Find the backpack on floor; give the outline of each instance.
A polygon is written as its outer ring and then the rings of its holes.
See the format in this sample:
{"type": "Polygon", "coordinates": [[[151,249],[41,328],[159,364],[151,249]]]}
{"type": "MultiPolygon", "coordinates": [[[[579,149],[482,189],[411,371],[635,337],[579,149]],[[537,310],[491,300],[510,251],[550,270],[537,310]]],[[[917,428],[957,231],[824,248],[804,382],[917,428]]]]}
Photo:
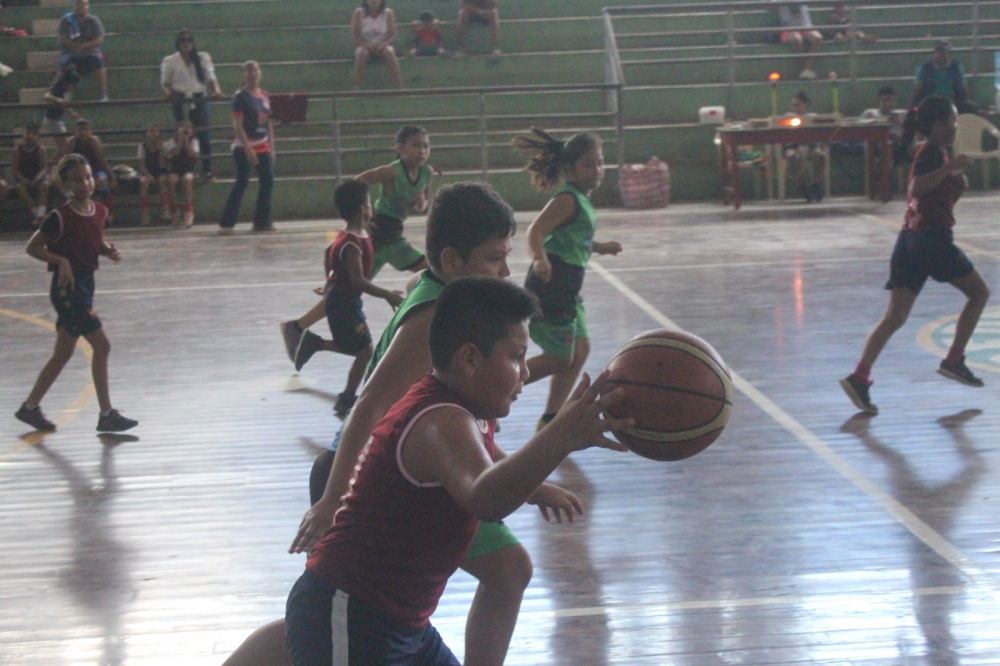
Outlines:
{"type": "Polygon", "coordinates": [[[666,163],[654,156],[645,164],[624,165],[621,170],[619,181],[619,188],[623,204],[627,208],[640,209],[665,207],[669,203],[671,186],[669,167],[666,163]]]}

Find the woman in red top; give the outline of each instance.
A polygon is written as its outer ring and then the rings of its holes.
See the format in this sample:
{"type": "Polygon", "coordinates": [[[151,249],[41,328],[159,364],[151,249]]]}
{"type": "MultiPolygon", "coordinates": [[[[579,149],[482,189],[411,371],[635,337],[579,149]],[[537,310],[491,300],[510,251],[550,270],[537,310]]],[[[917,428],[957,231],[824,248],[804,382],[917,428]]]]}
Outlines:
{"type": "Polygon", "coordinates": [[[890,291],[890,301],[886,314],[870,334],[855,372],[842,380],[840,384],[856,406],[868,414],[878,414],[878,408],[871,402],[869,394],[871,367],[890,338],[905,322],[919,293],[929,276],[939,282],[949,282],[967,296],[967,302],[957,320],[953,344],[938,370],[939,374],[973,387],[983,387],[983,382],[966,366],[964,352],[989,297],[989,289],[966,255],[954,244],[952,228],[955,223],[953,207],[967,187],[967,181],[961,171],[971,160],[961,153],[950,159],[946,150],[954,141],[957,129],[955,109],[950,100],[941,96],[930,96],[922,102],[917,111],[916,129],[928,139],[915,156],[909,179],[905,220],[891,258],[890,278],[885,287],[890,291]]]}

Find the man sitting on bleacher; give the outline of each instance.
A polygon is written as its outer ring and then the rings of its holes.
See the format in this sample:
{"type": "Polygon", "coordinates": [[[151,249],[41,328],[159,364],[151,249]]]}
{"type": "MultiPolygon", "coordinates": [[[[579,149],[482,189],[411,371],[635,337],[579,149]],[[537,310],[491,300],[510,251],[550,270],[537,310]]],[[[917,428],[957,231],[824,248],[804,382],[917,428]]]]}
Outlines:
{"type": "Polygon", "coordinates": [[[108,101],[107,86],[107,79],[104,56],[100,48],[104,40],[104,28],[99,18],[89,13],[89,0],[73,0],[73,11],[63,15],[58,27],[58,34],[62,48],[59,58],[59,68],[63,69],[72,62],[81,76],[94,72],[97,78],[100,91],[100,101],[108,101]]]}

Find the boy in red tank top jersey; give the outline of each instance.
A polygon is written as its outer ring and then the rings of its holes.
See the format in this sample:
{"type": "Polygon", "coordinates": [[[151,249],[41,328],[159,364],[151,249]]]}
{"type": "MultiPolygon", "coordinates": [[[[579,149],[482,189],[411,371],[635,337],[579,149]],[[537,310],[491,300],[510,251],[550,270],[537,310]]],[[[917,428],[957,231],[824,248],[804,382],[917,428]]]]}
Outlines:
{"type": "Polygon", "coordinates": [[[296,371],[300,370],[317,351],[331,351],[355,357],[344,390],[338,396],[333,412],[342,419],[357,400],[357,393],[364,371],[374,352],[371,335],[362,308],[362,292],[386,300],[395,311],[403,299],[403,293],[382,288],[371,282],[374,252],[368,229],[372,214],[368,184],[358,180],[349,180],[338,187],[334,195],[336,206],[347,224],[325,252],[325,308],[332,339],[326,340],[306,329],[301,337],[294,358],[296,371]]]}
{"type": "Polygon", "coordinates": [[[952,284],[968,298],[957,320],[953,344],[938,369],[939,374],[972,387],[983,387],[983,382],[966,366],[964,352],[989,297],[989,289],[966,255],[954,244],[952,229],[955,223],[953,207],[968,185],[960,170],[969,164],[969,157],[961,154],[949,159],[947,149],[954,141],[957,129],[955,108],[949,99],[939,96],[925,98],[917,110],[916,130],[928,139],[915,156],[909,178],[905,222],[899,234],[890,262],[890,278],[885,287],[891,294],[886,314],[869,336],[861,358],[854,372],[839,382],[854,404],[865,413],[875,415],[879,409],[871,402],[869,388],[872,383],[869,377],[872,366],[891,337],[905,322],[928,277],[952,284]]]}
{"type": "Polygon", "coordinates": [[[507,457],[494,443],[495,420],[507,415],[527,379],[528,320],[537,306],[532,296],[513,284],[493,278],[461,278],[446,284],[438,299],[428,335],[433,370],[409,390],[380,421],[358,459],[352,479],[328,533],[312,551],[303,574],[290,593],[286,611],[287,642],[295,664],[359,666],[374,664],[456,666],[460,664],[428,621],[451,574],[459,567],[481,521],[499,521],[527,501],[564,458],[574,451],[596,446],[625,450],[602,433],[628,424],[602,418],[603,410],[622,398],[619,390],[600,397],[604,374],[591,385],[587,375],[555,419],[517,452],[507,457]]]}
{"type": "Polygon", "coordinates": [[[108,211],[104,206],[91,200],[95,187],[94,177],[85,156],[71,154],[62,158],[57,168],[60,181],[70,192],[69,201],[51,213],[31,238],[26,251],[30,256],[47,263],[53,274],[49,296],[58,316],[56,324],[57,338],[54,352],[40,373],[27,399],[14,416],[38,430],[53,431],[57,426],[44,416],[39,404],[72,355],[80,336],[84,337],[93,349],[92,370],[94,385],[101,411],[97,426],[99,432],[121,432],[135,427],[139,422],[125,417],[111,406],[108,383],[108,360],[110,344],[103,330],[101,321],[93,309],[94,272],[98,270],[99,256],[106,256],[116,263],[122,258],[115,246],[103,240],[108,211]]]}

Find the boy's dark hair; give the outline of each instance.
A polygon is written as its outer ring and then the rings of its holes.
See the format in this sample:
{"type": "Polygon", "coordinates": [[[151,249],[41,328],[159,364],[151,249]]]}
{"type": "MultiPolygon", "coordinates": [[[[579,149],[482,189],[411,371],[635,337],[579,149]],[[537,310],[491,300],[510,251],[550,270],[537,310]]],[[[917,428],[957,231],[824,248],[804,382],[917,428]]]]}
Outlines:
{"type": "Polygon", "coordinates": [[[405,144],[407,140],[413,136],[421,134],[426,135],[428,134],[427,130],[422,127],[416,126],[405,126],[397,133],[396,140],[396,145],[405,144]]]}
{"type": "Polygon", "coordinates": [[[893,87],[889,86],[883,86],[877,91],[877,96],[894,96],[897,94],[893,87]]]}
{"type": "Polygon", "coordinates": [[[566,141],[559,140],[540,128],[532,126],[530,134],[515,137],[511,142],[515,149],[529,155],[530,159],[525,168],[531,175],[532,184],[539,190],[547,191],[555,188],[564,178],[564,169],[572,166],[586,153],[602,144],[600,137],[590,132],[584,132],[573,135],[566,141]]]}
{"type": "MultiPolygon", "coordinates": [[[[366,0],[361,0],[360,5],[364,12],[366,16],[372,16],[371,10],[366,0]]],[[[375,15],[377,16],[384,12],[386,8],[386,0],[382,0],[375,15]]]]}
{"type": "Polygon", "coordinates": [[[370,187],[367,183],[359,180],[348,180],[336,188],[334,195],[334,202],[342,218],[347,221],[352,221],[358,217],[369,195],[370,187]]]}
{"type": "Polygon", "coordinates": [[[481,277],[469,277],[453,280],[445,286],[436,302],[435,312],[430,323],[429,343],[433,368],[445,370],[449,368],[454,355],[461,347],[471,342],[486,357],[490,356],[496,343],[509,335],[511,326],[527,320],[536,312],[537,303],[533,295],[515,284],[500,279],[481,277]]]}
{"type": "Polygon", "coordinates": [[[804,104],[811,105],[811,99],[805,91],[798,91],[792,98],[798,100],[804,104]]]}
{"type": "Polygon", "coordinates": [[[89,162],[83,155],[76,153],[71,153],[64,156],[59,162],[57,168],[57,173],[60,181],[65,183],[69,171],[79,166],[89,166],[89,162]]]}
{"type": "Polygon", "coordinates": [[[84,118],[81,118],[76,121],[75,126],[79,128],[84,127],[88,127],[91,125],[90,121],[84,118]]]}
{"type": "Polygon", "coordinates": [[[419,20],[425,23],[434,21],[435,17],[433,12],[429,10],[423,10],[419,15],[419,20]]]}
{"type": "Polygon", "coordinates": [[[441,188],[435,195],[428,214],[425,246],[429,265],[435,269],[441,269],[441,254],[448,247],[453,247],[463,260],[467,260],[475,248],[492,239],[504,239],[512,237],[517,229],[512,208],[488,185],[483,183],[455,183],[441,188]]]}
{"type": "Polygon", "coordinates": [[[27,133],[40,134],[40,125],[35,122],[30,122],[25,125],[24,132],[27,133]]]}
{"type": "Polygon", "coordinates": [[[955,108],[951,100],[945,97],[938,95],[930,95],[922,101],[917,109],[915,123],[915,130],[926,137],[930,132],[935,123],[948,118],[952,114],[956,112],[955,108]]]}

